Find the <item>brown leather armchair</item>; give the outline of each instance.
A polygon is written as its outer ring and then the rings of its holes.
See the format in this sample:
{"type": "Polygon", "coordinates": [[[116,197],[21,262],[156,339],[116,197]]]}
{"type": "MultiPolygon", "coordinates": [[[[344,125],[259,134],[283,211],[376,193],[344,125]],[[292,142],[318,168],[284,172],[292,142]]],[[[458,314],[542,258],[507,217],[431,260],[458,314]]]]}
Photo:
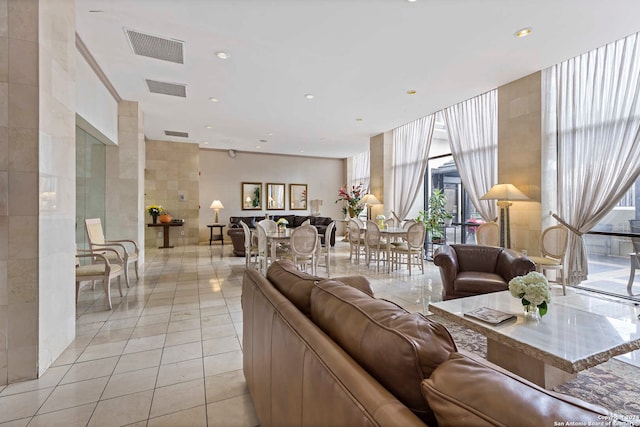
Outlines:
{"type": "Polygon", "coordinates": [[[443,299],[445,300],[493,292],[508,290],[508,282],[514,277],[526,274],[535,270],[535,264],[527,257],[514,250],[498,247],[460,244],[444,245],[435,250],[434,262],[440,269],[443,288],[443,299]]]}

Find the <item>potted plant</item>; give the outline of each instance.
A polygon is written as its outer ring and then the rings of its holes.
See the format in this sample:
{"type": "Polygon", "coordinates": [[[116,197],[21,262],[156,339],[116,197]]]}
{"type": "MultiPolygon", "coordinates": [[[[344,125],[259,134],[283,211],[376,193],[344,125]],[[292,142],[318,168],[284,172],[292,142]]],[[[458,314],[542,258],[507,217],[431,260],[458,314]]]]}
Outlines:
{"type": "Polygon", "coordinates": [[[444,240],[443,226],[447,226],[450,222],[453,216],[446,209],[447,198],[442,189],[434,189],[433,192],[428,201],[428,211],[423,210],[419,212],[417,220],[423,222],[427,230],[431,236],[431,241],[434,243],[442,243],[444,240]]]}

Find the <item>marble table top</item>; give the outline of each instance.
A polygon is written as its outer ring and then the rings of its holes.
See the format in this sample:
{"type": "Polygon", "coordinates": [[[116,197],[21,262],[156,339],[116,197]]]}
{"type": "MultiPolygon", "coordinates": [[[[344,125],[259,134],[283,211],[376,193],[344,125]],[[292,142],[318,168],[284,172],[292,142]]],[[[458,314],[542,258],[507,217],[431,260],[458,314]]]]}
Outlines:
{"type": "Polygon", "coordinates": [[[547,314],[538,321],[524,319],[522,303],[506,291],[433,303],[428,306],[430,311],[454,322],[474,330],[488,338],[517,349],[530,356],[570,373],[576,373],[604,362],[615,356],[626,353],[640,348],[640,322],[637,317],[637,308],[623,303],[571,292],[566,296],[554,295],[547,314]],[[480,307],[485,307],[516,314],[517,318],[495,326],[464,316],[464,313],[480,307]]]}

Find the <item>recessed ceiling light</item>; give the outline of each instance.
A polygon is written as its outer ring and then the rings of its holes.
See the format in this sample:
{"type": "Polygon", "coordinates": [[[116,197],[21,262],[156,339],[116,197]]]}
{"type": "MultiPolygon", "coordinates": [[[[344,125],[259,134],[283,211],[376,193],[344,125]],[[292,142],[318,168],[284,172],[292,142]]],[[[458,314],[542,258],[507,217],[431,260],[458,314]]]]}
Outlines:
{"type": "Polygon", "coordinates": [[[216,57],[220,59],[226,59],[230,58],[230,54],[226,52],[223,51],[219,51],[215,53],[216,57]]]}
{"type": "Polygon", "coordinates": [[[265,139],[260,139],[259,142],[264,143],[269,142],[265,139]]]}
{"type": "Polygon", "coordinates": [[[273,132],[267,132],[268,137],[269,136],[272,136],[273,134],[273,132]]]}
{"type": "Polygon", "coordinates": [[[209,100],[210,102],[214,102],[214,103],[219,101],[218,99],[214,97],[210,97],[209,100]]]}
{"type": "Polygon", "coordinates": [[[258,145],[254,147],[257,149],[260,149],[262,147],[258,145]]]}
{"type": "Polygon", "coordinates": [[[304,153],[304,150],[300,150],[300,153],[304,153]]]}
{"type": "Polygon", "coordinates": [[[408,90],[406,93],[410,95],[412,95],[416,94],[416,91],[414,90],[408,90]]]}
{"type": "Polygon", "coordinates": [[[205,145],[208,145],[208,141],[203,141],[204,146],[205,145]]]}
{"type": "Polygon", "coordinates": [[[532,28],[530,27],[525,27],[527,28],[523,28],[515,32],[514,35],[516,37],[525,37],[531,34],[532,30],[532,28]]]}
{"type": "Polygon", "coordinates": [[[205,125],[205,128],[210,129],[214,128],[213,127],[212,125],[205,125]]]}
{"type": "Polygon", "coordinates": [[[418,1],[416,0],[407,0],[407,1],[412,3],[418,1]]]}
{"type": "Polygon", "coordinates": [[[314,95],[312,94],[306,94],[303,96],[307,99],[314,99],[314,95]]]}
{"type": "Polygon", "coordinates": [[[361,122],[365,119],[362,118],[356,118],[355,121],[361,122]]]}

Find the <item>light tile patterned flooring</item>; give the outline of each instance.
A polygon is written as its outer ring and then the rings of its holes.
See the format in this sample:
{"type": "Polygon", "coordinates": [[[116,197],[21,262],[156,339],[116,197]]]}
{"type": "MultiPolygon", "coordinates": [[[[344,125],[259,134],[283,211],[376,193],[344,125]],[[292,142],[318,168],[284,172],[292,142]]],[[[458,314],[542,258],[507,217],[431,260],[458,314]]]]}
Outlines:
{"type": "MultiPolygon", "coordinates": [[[[82,286],[77,307],[77,337],[40,379],[0,387],[0,426],[207,426],[254,426],[259,424],[242,374],[242,316],[240,298],[244,258],[231,256],[231,244],[212,246],[189,246],[163,250],[151,249],[146,252],[146,262],[139,280],[133,280],[123,299],[119,297],[115,280],[112,285],[113,312],[107,309],[101,284],[93,291],[89,285],[82,286]]],[[[349,262],[348,244],[338,241],[334,253],[331,276],[362,274],[369,277],[377,296],[394,301],[411,311],[426,312],[428,302],[440,300],[441,287],[438,270],[431,263],[425,262],[425,275],[414,272],[410,278],[406,269],[387,274],[349,262]]],[[[326,270],[320,266],[318,275],[326,275],[326,270]]]]}
{"type": "MultiPolygon", "coordinates": [[[[81,289],[77,312],[77,337],[40,379],[0,387],[0,427],[65,426],[254,426],[259,424],[242,374],[242,316],[240,300],[244,258],[231,256],[231,244],[212,246],[191,246],[160,250],[153,248],[146,252],[146,263],[139,280],[132,279],[131,288],[120,299],[115,282],[112,286],[113,311],[107,310],[101,285],[94,290],[87,284],[81,289]]],[[[388,274],[350,262],[348,244],[338,241],[334,249],[331,277],[360,274],[368,277],[377,296],[393,301],[413,312],[427,313],[428,303],[440,300],[441,284],[438,270],[431,262],[425,262],[425,273],[415,272],[410,277],[405,268],[388,274]]],[[[619,358],[629,363],[640,365],[640,351],[619,358]]],[[[317,275],[326,276],[326,270],[321,266],[317,275]]]]}

